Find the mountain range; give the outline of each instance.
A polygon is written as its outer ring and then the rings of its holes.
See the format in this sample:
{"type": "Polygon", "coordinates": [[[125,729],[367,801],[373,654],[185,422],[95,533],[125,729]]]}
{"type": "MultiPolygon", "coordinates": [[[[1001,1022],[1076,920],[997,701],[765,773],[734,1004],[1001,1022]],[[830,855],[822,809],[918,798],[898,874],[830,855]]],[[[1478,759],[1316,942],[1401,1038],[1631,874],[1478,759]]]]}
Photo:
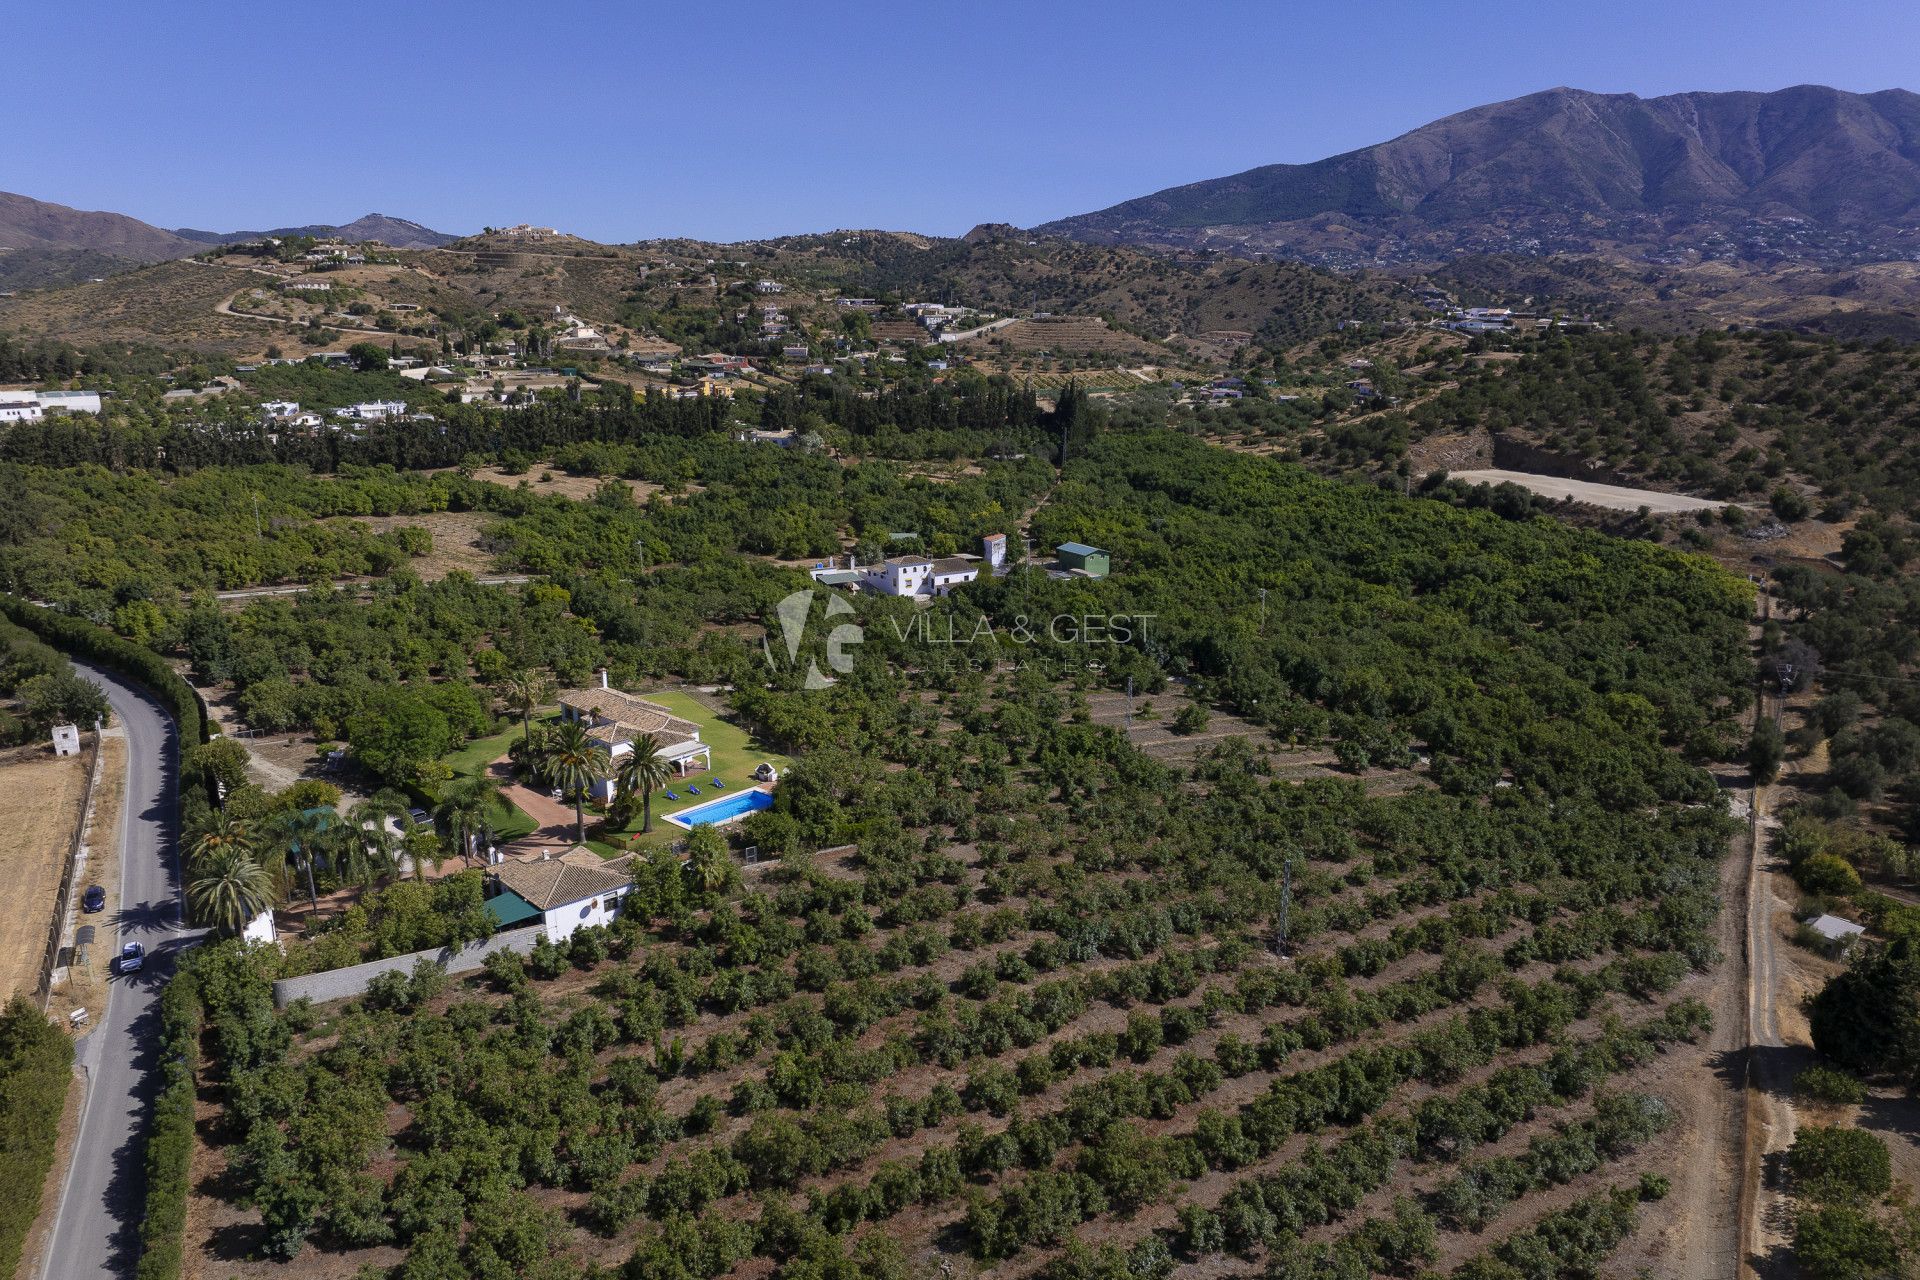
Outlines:
{"type": "Polygon", "coordinates": [[[259,232],[218,233],[191,229],[165,230],[120,213],[79,210],[17,194],[0,192],[0,287],[30,287],[65,284],[122,271],[138,265],[190,256],[213,246],[256,239],[264,235],[334,237],[357,243],[376,240],[399,248],[432,248],[459,238],[407,220],[374,213],[343,225],[318,224],[259,232]]]}
{"type": "Polygon", "coordinates": [[[1380,144],[1306,164],[1278,164],[1167,189],[1098,211],[1043,224],[1036,232],[1096,242],[1262,251],[1349,266],[1445,259],[1462,253],[1627,251],[1636,255],[1853,261],[1913,257],[1920,248],[1920,95],[1898,89],[1861,95],[1819,85],[1769,92],[1689,92],[1651,98],[1557,88],[1451,115],[1380,144]]]}
{"type": "Polygon", "coordinates": [[[318,224],[278,228],[266,231],[222,233],[181,228],[171,234],[203,246],[238,243],[268,236],[276,237],[305,236],[340,239],[352,243],[376,241],[397,248],[437,248],[461,237],[436,231],[416,222],[377,213],[370,213],[350,223],[339,225],[318,224]]]}

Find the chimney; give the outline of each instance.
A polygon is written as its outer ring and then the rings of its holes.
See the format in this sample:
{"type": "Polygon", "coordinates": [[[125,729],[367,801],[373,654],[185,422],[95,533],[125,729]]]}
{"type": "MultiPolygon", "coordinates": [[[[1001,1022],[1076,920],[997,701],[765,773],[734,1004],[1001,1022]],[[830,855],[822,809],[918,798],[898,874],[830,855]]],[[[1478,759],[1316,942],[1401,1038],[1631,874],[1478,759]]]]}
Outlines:
{"type": "Polygon", "coordinates": [[[599,678],[599,688],[604,689],[609,689],[609,673],[607,667],[602,667],[595,670],[599,678]]]}

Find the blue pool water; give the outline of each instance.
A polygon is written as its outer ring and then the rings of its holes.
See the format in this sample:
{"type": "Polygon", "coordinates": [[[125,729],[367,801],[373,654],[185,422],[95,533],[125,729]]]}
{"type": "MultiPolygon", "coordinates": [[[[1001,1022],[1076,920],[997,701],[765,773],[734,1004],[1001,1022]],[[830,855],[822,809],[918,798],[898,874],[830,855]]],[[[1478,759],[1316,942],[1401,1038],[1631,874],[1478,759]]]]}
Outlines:
{"type": "Polygon", "coordinates": [[[694,826],[729,822],[752,812],[770,809],[773,805],[773,796],[768,792],[755,789],[730,794],[706,803],[668,815],[666,821],[690,828],[694,826]]]}

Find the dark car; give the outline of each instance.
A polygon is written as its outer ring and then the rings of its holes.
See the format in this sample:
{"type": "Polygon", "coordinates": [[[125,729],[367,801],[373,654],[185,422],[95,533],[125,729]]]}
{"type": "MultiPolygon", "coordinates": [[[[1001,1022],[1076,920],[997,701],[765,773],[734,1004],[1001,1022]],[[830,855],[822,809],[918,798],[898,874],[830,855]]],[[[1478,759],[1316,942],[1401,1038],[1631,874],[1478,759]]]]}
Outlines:
{"type": "Polygon", "coordinates": [[[82,903],[82,910],[89,913],[99,912],[104,909],[106,901],[106,892],[101,885],[95,884],[89,886],[84,893],[82,903]]]}
{"type": "Polygon", "coordinates": [[[137,972],[143,969],[145,952],[143,944],[136,942],[128,942],[123,946],[119,960],[119,969],[122,974],[137,972]]]}

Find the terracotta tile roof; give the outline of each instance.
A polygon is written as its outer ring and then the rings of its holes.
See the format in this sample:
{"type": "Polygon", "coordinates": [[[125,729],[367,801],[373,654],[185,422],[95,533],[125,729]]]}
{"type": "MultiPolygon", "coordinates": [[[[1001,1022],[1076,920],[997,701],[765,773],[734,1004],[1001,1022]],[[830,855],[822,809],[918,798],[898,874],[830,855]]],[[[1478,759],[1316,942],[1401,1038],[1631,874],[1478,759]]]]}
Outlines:
{"type": "Polygon", "coordinates": [[[654,734],[664,746],[698,737],[699,727],[694,723],[674,715],[664,707],[619,690],[598,687],[563,691],[557,699],[562,706],[590,713],[597,717],[613,721],[626,734],[625,741],[646,733],[654,734]]]}
{"type": "Polygon", "coordinates": [[[502,862],[491,869],[502,885],[542,910],[612,892],[630,884],[629,875],[583,865],[564,856],[556,859],[502,862]]]}
{"type": "Polygon", "coordinates": [[[937,575],[949,575],[978,569],[979,562],[960,556],[952,556],[933,561],[932,572],[937,575]]]}

